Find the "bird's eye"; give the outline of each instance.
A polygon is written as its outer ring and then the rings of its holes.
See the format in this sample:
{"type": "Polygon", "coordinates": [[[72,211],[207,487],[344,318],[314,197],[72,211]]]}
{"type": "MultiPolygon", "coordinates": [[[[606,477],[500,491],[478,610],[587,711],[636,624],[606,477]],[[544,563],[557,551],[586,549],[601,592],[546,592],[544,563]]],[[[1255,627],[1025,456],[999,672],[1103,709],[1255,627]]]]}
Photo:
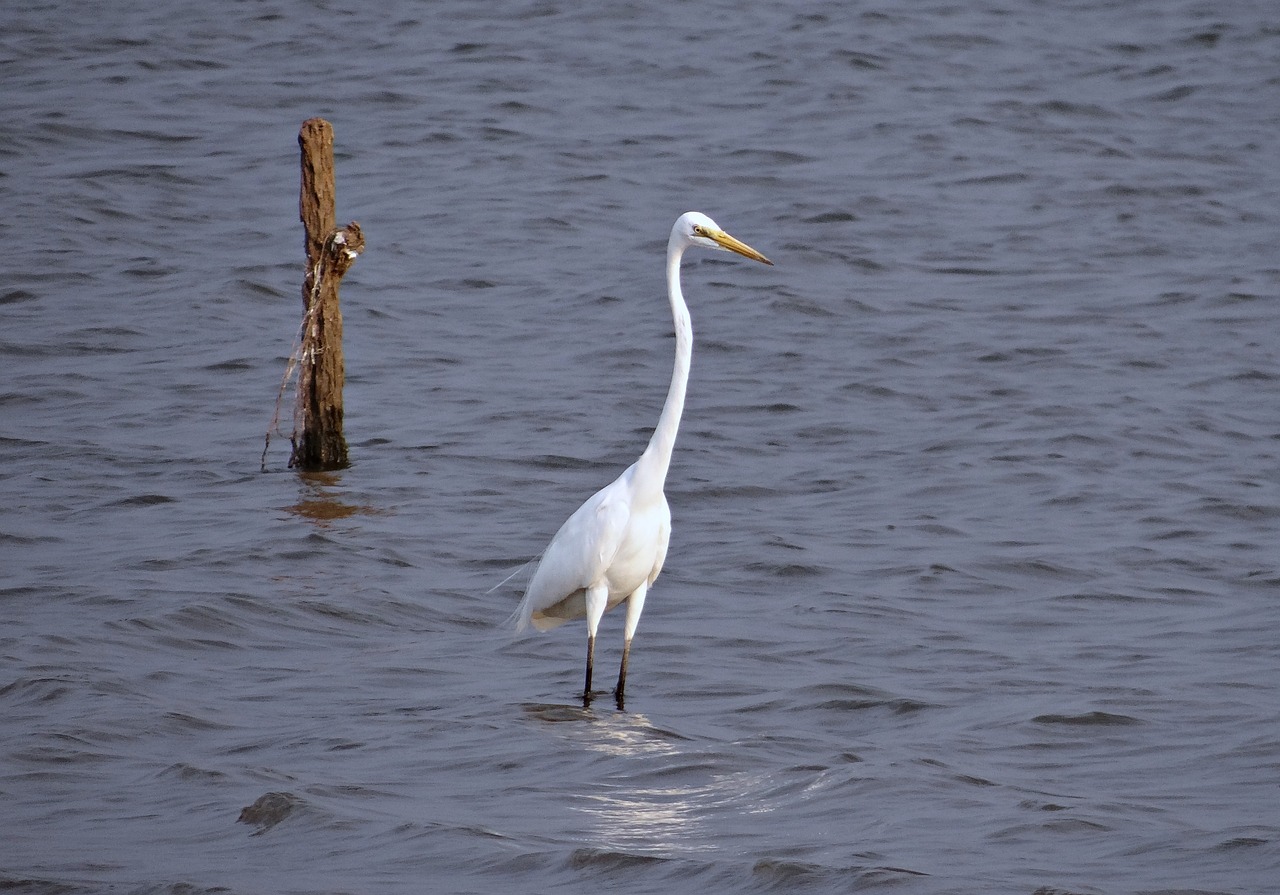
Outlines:
{"type": "Polygon", "coordinates": [[[692,229],[694,234],[700,236],[705,236],[706,234],[705,228],[701,225],[694,225],[692,229]]]}

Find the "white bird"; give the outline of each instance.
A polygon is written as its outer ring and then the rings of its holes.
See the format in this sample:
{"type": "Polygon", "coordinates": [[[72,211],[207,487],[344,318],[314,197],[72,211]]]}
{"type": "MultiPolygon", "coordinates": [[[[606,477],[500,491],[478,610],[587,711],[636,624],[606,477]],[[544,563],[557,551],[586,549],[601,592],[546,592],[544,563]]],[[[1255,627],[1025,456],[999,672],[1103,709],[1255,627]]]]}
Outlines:
{"type": "Polygon", "coordinates": [[[709,216],[690,211],[677,219],[669,237],[666,265],[669,297],[676,335],[676,354],[670,386],[658,423],[644,452],[626,471],[583,503],[564,523],[545,550],[515,616],[520,630],[531,624],[541,632],[577,618],[586,618],[588,638],[583,703],[590,703],[595,640],[599,623],[605,611],[626,600],[627,608],[621,664],[614,697],[622,707],[630,647],[649,589],[662,569],[669,546],[671,513],[663,490],[683,410],[692,353],[692,325],[680,283],[680,264],[685,250],[694,246],[731,251],[765,264],[773,264],[764,255],[723,231],[709,216]]]}

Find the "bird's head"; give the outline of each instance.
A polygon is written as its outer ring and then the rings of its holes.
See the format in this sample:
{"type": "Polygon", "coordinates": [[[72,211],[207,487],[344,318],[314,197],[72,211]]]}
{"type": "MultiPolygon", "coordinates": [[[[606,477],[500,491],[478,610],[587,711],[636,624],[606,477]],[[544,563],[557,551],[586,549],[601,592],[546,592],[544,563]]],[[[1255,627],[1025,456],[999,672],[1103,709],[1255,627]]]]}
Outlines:
{"type": "Polygon", "coordinates": [[[672,233],[672,242],[679,241],[688,246],[696,246],[734,252],[765,264],[772,265],[771,261],[762,254],[724,231],[707,215],[697,212],[687,212],[677,220],[672,233]]]}

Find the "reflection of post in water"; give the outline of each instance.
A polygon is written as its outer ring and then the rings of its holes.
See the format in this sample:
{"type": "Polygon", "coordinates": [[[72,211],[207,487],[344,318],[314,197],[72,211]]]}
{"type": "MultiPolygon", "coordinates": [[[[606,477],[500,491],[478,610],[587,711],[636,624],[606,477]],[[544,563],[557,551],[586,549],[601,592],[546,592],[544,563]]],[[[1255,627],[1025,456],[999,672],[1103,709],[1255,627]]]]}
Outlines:
{"type": "Polygon", "coordinates": [[[301,476],[307,492],[296,504],[284,508],[287,512],[309,520],[323,529],[335,521],[358,515],[377,515],[386,512],[369,504],[348,504],[337,499],[327,490],[339,484],[339,476],[330,472],[305,473],[301,476]]]}
{"type": "MultiPolygon", "coordinates": [[[[364,249],[364,237],[356,221],[339,230],[336,226],[332,125],[320,118],[306,120],[300,129],[301,167],[300,217],[305,229],[307,264],[303,287],[304,314],[299,338],[282,382],[281,397],[296,369],[298,375],[289,466],[311,471],[339,469],[348,466],[348,451],[343,431],[343,389],[345,376],[342,343],[342,318],[339,303],[339,281],[364,249]]],[[[279,400],[271,431],[278,426],[279,400]]]]}

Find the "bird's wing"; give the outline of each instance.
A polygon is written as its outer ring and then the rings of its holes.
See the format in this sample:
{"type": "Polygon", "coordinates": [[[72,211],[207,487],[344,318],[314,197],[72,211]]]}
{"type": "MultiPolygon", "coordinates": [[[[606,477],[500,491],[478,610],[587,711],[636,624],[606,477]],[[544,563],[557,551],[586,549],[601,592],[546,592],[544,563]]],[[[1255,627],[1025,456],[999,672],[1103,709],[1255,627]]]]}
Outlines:
{"type": "MultiPolygon", "coordinates": [[[[527,620],[535,613],[540,613],[596,583],[610,567],[622,543],[630,515],[630,502],[624,480],[620,478],[599,491],[580,506],[562,526],[546,549],[529,585],[519,611],[522,619],[527,620]]],[[[582,613],[565,607],[566,611],[549,613],[559,619],[579,617],[582,613]]]]}
{"type": "Polygon", "coordinates": [[[566,568],[574,573],[572,579],[566,583],[573,589],[589,587],[597,582],[611,566],[623,540],[630,514],[630,503],[623,489],[615,482],[599,492],[568,519],[547,550],[560,546],[567,561],[566,568]]]}

